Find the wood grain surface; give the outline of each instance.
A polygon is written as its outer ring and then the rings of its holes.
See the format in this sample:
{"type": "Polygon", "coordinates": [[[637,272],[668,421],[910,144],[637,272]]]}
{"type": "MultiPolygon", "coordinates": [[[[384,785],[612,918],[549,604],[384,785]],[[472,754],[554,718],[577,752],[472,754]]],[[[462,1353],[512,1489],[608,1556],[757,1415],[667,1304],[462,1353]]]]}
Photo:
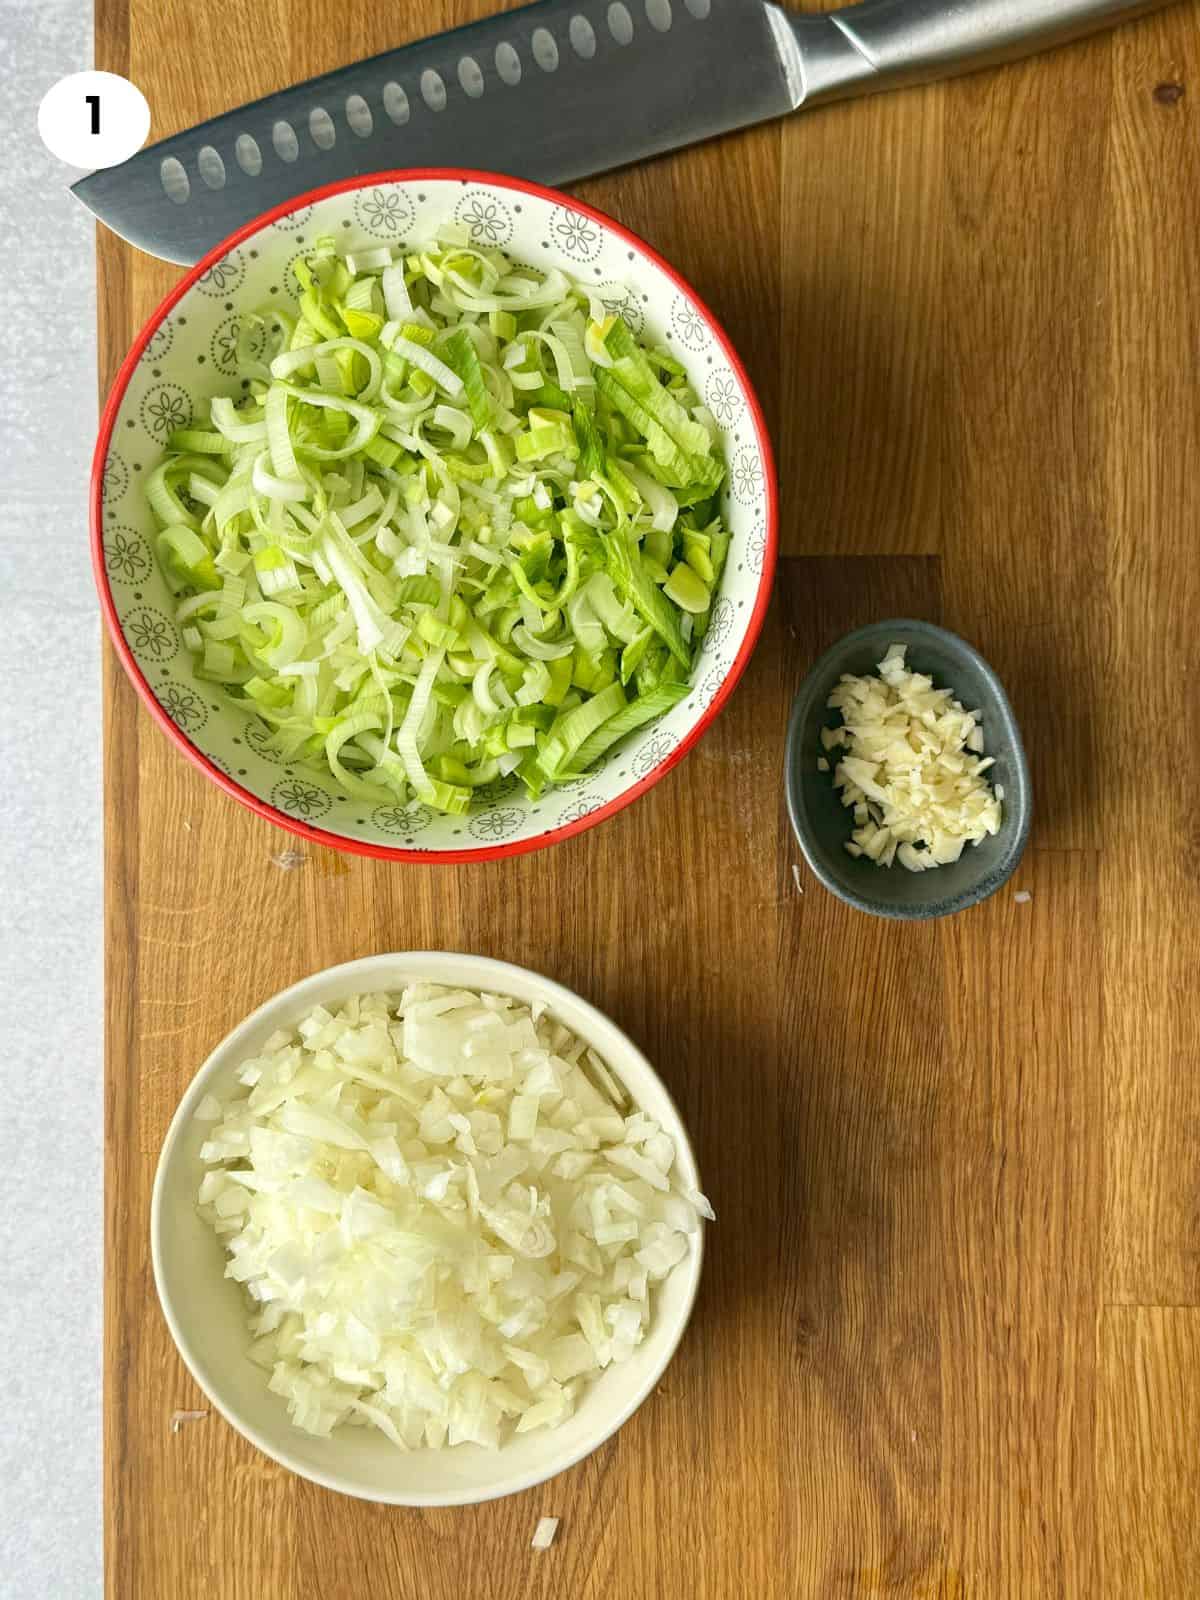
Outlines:
{"type": "MultiPolygon", "coordinates": [[[[613,822],[548,852],[490,866],[395,867],[309,849],[293,872],[271,860],[290,840],[225,798],[175,755],[142,712],[110,653],[106,664],[108,1065],[107,1078],[106,1518],[108,1594],[119,1600],[737,1600],[886,1596],[914,1600],[1186,1600],[1200,1592],[1200,1120],[1197,851],[1200,846],[1200,491],[1200,22],[1190,3],[1101,38],[990,74],[814,113],[580,187],[675,261],[724,318],[760,389],[779,451],[785,556],[764,640],[733,703],[683,767],[613,822]],[[146,1225],[156,1152],[181,1089],[214,1043],[257,1002],[306,973],[359,954],[413,947],[465,948],[527,964],[583,992],[638,1039],[678,1097],[718,1211],[695,1321],[659,1391],[595,1457],[536,1491],[477,1509],[417,1513],[353,1503],[289,1477],[212,1416],[171,1432],[171,1412],[204,1406],[168,1338],[153,1295],[146,1225]],[[892,927],[847,911],[801,869],[782,806],[780,768],[788,703],[813,657],[845,628],[897,612],[937,619],[968,634],[1005,678],[1028,741],[1039,811],[1017,880],[984,906],[936,926],[892,927]],[[528,1548],[539,1515],[563,1519],[549,1554],[528,1548]]],[[[131,76],[149,96],[158,137],[280,85],[488,10],[490,0],[278,1],[99,0],[96,64],[131,76]]],[[[101,383],[175,272],[100,233],[101,383]]]]}

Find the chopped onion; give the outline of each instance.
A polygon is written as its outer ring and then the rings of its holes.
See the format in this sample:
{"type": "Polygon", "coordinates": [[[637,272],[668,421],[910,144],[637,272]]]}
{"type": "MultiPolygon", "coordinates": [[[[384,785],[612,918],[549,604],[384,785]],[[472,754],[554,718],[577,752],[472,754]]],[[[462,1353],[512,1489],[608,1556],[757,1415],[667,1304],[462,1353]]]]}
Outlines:
{"type": "Polygon", "coordinates": [[[543,1517],[538,1521],[532,1541],[532,1548],[539,1550],[548,1549],[553,1544],[557,1531],[560,1519],[552,1517],[543,1517]]]}
{"type": "Polygon", "coordinates": [[[195,1120],[201,1122],[215,1122],[221,1119],[222,1113],[220,1102],[211,1094],[207,1094],[201,1100],[194,1113],[195,1120]]]}
{"type": "Polygon", "coordinates": [[[183,1425],[206,1419],[210,1413],[206,1410],[192,1409],[194,1410],[177,1410],[172,1413],[170,1420],[171,1433],[178,1433],[183,1425]]]}
{"type": "Polygon", "coordinates": [[[228,1276],[246,1286],[252,1342],[249,1353],[300,1429],[323,1437],[340,1425],[374,1426],[401,1450],[475,1443],[494,1449],[513,1433],[554,1426],[572,1415],[587,1382],[612,1363],[630,1359],[653,1315],[649,1289],[687,1255],[701,1216],[714,1216],[706,1197],[674,1179],[675,1143],[655,1119],[632,1107],[609,1069],[547,1010],[493,995],[420,983],[397,995],[356,995],[335,1012],[318,1006],[293,1029],[277,1031],[236,1073],[242,1091],[224,1104],[207,1095],[198,1112],[217,1113],[201,1151],[200,1213],[225,1243],[228,1276]]]}

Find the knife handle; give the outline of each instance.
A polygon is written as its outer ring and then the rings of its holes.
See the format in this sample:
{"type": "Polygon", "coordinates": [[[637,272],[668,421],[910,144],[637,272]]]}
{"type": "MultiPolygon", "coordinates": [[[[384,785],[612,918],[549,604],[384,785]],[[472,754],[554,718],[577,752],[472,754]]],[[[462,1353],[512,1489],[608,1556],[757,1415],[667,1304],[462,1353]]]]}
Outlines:
{"type": "Polygon", "coordinates": [[[864,0],[833,13],[795,14],[771,8],[773,26],[785,50],[797,105],[808,105],[863,95],[907,84],[927,82],[1037,52],[1158,8],[1166,0],[864,0]]]}

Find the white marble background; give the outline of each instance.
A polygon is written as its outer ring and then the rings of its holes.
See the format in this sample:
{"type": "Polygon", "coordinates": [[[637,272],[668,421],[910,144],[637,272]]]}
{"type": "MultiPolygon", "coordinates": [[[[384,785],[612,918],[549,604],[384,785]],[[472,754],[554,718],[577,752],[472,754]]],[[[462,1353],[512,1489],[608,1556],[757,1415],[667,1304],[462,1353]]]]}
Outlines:
{"type": "Polygon", "coordinates": [[[0,208],[4,254],[0,275],[0,601],[3,698],[0,711],[0,987],[4,1017],[0,1069],[0,1591],[5,1600],[90,1600],[101,1591],[100,1478],[100,1350],[102,1167],[99,620],[88,560],[86,486],[96,423],[94,225],[66,188],[76,174],[47,154],[36,135],[36,107],[42,94],[57,78],[92,65],[91,0],[0,0],[0,208]]]}

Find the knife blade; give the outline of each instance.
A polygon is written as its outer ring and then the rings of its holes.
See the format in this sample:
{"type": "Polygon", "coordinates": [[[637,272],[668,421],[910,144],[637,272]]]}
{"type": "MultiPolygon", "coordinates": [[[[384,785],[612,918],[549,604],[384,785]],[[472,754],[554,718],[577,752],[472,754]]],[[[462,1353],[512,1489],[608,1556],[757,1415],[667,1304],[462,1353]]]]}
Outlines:
{"type": "Polygon", "coordinates": [[[1064,41],[1164,3],[1156,0],[872,0],[829,14],[789,14],[768,0],[539,0],[531,5],[406,45],[272,94],[145,148],[123,164],[96,172],[74,184],[74,193],[110,228],[145,251],[189,265],[247,221],[322,184],[392,168],[453,167],[487,170],[557,186],[822,102],[958,72],[1064,41]]]}

